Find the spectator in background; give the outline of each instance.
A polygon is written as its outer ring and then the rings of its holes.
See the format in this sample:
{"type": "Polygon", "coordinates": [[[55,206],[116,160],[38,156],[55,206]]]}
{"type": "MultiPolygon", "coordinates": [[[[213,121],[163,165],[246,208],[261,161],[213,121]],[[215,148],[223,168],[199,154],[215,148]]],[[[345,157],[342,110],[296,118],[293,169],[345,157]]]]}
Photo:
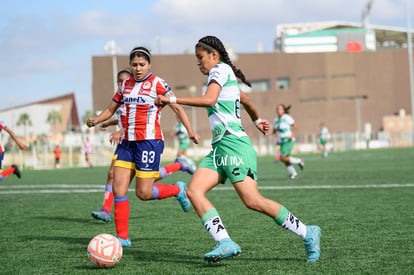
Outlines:
{"type": "Polygon", "coordinates": [[[93,166],[91,162],[91,154],[93,154],[93,145],[91,141],[90,141],[88,137],[87,136],[84,146],[85,155],[85,159],[87,167],[88,168],[94,167],[93,166]]]}
{"type": "MultiPolygon", "coordinates": [[[[12,174],[14,174],[19,178],[21,178],[21,174],[18,168],[15,164],[13,164],[7,169],[3,171],[2,169],[2,165],[4,157],[4,150],[0,139],[0,181],[12,174]]],[[[10,136],[13,140],[14,140],[21,150],[26,151],[27,151],[27,146],[21,143],[16,136],[12,130],[6,126],[5,122],[0,120],[0,134],[4,129],[10,136]]]]}
{"type": "Polygon", "coordinates": [[[54,150],[55,158],[55,168],[58,169],[60,168],[60,164],[61,150],[59,145],[56,145],[54,150]]]}

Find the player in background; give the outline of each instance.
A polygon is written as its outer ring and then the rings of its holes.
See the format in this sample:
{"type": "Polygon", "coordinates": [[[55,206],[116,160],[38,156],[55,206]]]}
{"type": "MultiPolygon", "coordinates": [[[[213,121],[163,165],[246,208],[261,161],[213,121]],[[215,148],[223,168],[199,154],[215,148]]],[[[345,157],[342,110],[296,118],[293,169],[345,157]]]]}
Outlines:
{"type": "MultiPolygon", "coordinates": [[[[2,165],[4,157],[4,150],[0,139],[0,181],[12,174],[14,174],[19,178],[21,178],[21,174],[18,168],[15,164],[13,164],[8,168],[4,170],[2,170],[2,165]]],[[[22,151],[27,151],[27,146],[20,142],[16,135],[14,133],[10,128],[6,126],[5,122],[0,120],[0,135],[4,129],[16,143],[22,151]]]]}
{"type": "MultiPolygon", "coordinates": [[[[104,196],[103,205],[101,209],[97,211],[92,211],[91,214],[93,218],[106,222],[110,222],[112,218],[111,212],[114,199],[113,191],[114,165],[118,155],[119,147],[123,146],[122,140],[124,135],[124,130],[126,126],[126,113],[125,106],[121,105],[116,111],[117,118],[100,124],[100,130],[105,131],[107,127],[118,125],[119,130],[110,135],[110,140],[111,144],[117,144],[108,173],[104,196]]],[[[177,160],[177,163],[170,164],[160,168],[160,173],[156,181],[162,179],[171,174],[179,170],[193,174],[195,169],[190,167],[184,160],[177,160]]],[[[119,88],[124,81],[128,79],[132,76],[132,72],[128,69],[121,69],[117,75],[117,83],[119,88]]],[[[130,181],[132,181],[134,175],[132,175],[130,181]]]]}
{"type": "MultiPolygon", "coordinates": [[[[188,212],[191,206],[186,194],[187,185],[180,181],[173,185],[154,183],[160,174],[160,161],[164,146],[164,139],[160,124],[160,117],[162,108],[155,106],[154,101],[158,95],[175,96],[169,85],[164,80],[150,72],[151,64],[151,55],[147,48],[137,47],[131,50],[129,58],[130,67],[134,77],[125,80],[106,109],[98,116],[94,118],[90,117],[87,122],[89,128],[110,118],[122,104],[126,109],[126,121],[123,142],[124,146],[120,147],[117,158],[115,162],[113,186],[114,202],[114,214],[117,236],[123,246],[128,247],[132,246],[128,231],[129,207],[129,201],[127,193],[131,177],[136,176],[135,195],[142,200],[151,200],[164,199],[170,197],[176,197],[184,212],[188,212]]],[[[171,108],[179,117],[187,129],[190,138],[194,143],[199,143],[199,136],[194,133],[186,114],[181,106],[173,104],[171,108]]]]}
{"type": "Polygon", "coordinates": [[[93,145],[88,136],[84,145],[84,147],[85,161],[88,169],[93,167],[91,160],[91,156],[93,153],[93,145]]]}
{"type": "Polygon", "coordinates": [[[278,104],[276,109],[277,115],[274,121],[273,134],[276,134],[278,139],[280,140],[280,160],[284,163],[288,170],[290,179],[296,179],[297,175],[296,169],[294,168],[293,164],[297,164],[302,171],[304,168],[304,163],[303,159],[298,158],[291,156],[291,153],[295,143],[296,124],[293,118],[289,115],[289,111],[292,106],[286,106],[282,104],[278,104]]]}
{"type": "Polygon", "coordinates": [[[330,136],[328,128],[326,127],[324,123],[321,123],[320,126],[319,142],[319,146],[322,152],[322,157],[324,158],[328,157],[327,143],[329,139],[329,135],[330,136]]]}
{"type": "Polygon", "coordinates": [[[204,259],[209,262],[216,262],[240,254],[241,249],[230,237],[217,211],[207,197],[208,191],[229,179],[241,199],[248,208],[262,213],[268,216],[278,225],[294,233],[304,240],[306,251],[308,255],[307,262],[316,262],[320,256],[320,239],[321,231],[318,226],[307,226],[279,203],[263,197],[259,192],[257,186],[257,154],[241,124],[240,113],[240,103],[242,104],[258,129],[264,134],[268,133],[270,126],[268,121],[259,118],[257,110],[249,99],[239,88],[237,78],[247,85],[251,86],[240,69],[236,68],[232,63],[224,46],[220,40],[213,36],[207,36],[200,39],[195,47],[197,62],[201,73],[208,76],[207,84],[201,96],[191,97],[167,97],[159,94],[155,104],[159,106],[178,103],[184,105],[207,108],[208,117],[212,132],[212,150],[199,165],[190,182],[187,193],[205,229],[211,234],[217,245],[209,252],[204,255],[204,259]]]}
{"type": "Polygon", "coordinates": [[[184,162],[191,170],[193,174],[196,169],[196,165],[192,159],[188,157],[187,150],[189,146],[190,142],[190,137],[189,139],[188,133],[182,122],[180,121],[178,117],[177,118],[177,122],[175,126],[175,136],[177,136],[179,143],[179,148],[177,152],[177,155],[176,162],[184,162]]]}

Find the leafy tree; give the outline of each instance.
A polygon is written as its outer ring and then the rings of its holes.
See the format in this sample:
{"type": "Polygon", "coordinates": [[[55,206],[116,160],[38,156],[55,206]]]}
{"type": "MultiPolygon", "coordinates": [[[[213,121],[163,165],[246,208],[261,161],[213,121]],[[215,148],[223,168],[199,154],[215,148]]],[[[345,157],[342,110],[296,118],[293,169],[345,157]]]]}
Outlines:
{"type": "Polygon", "coordinates": [[[56,125],[58,122],[62,122],[62,118],[60,113],[56,110],[51,110],[48,114],[47,119],[47,123],[49,123],[51,125],[55,133],[56,127],[56,125]]]}
{"type": "Polygon", "coordinates": [[[30,117],[28,113],[22,113],[19,117],[18,121],[17,122],[17,126],[19,126],[23,125],[24,129],[24,137],[28,136],[27,135],[27,126],[31,126],[32,124],[30,117]]]}

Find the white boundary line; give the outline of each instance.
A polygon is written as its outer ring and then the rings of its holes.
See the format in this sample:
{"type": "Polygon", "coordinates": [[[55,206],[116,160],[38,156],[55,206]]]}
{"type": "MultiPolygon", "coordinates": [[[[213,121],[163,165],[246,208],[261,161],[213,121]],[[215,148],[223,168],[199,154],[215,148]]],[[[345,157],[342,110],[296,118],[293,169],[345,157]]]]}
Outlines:
{"type": "MultiPolygon", "coordinates": [[[[61,185],[26,185],[0,186],[0,189],[27,189],[25,190],[8,190],[0,191],[0,195],[11,194],[34,194],[57,193],[93,193],[100,192],[104,193],[105,190],[104,185],[70,185],[65,184],[61,185]],[[55,188],[53,189],[43,189],[45,188],[55,188]]],[[[376,184],[354,185],[302,185],[290,186],[292,185],[284,186],[258,186],[259,190],[290,190],[313,189],[367,189],[390,188],[414,188],[414,183],[408,183],[406,184],[376,184]]],[[[216,191],[223,191],[234,190],[234,187],[220,187],[220,186],[211,190],[216,191]]],[[[134,191],[134,189],[130,187],[129,191],[134,191]]]]}

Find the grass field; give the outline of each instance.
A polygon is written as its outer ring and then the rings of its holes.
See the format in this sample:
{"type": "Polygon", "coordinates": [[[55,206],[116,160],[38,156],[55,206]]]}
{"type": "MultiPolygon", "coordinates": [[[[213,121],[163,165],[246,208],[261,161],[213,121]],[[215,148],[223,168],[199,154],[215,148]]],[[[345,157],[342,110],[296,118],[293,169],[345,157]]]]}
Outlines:
{"type": "MultiPolygon", "coordinates": [[[[281,163],[274,163],[272,156],[259,158],[259,185],[264,196],[282,203],[306,224],[316,224],[321,226],[323,233],[321,245],[322,253],[320,263],[306,264],[303,241],[294,235],[279,228],[269,217],[247,210],[229,183],[210,192],[209,197],[218,210],[231,236],[242,248],[242,256],[214,265],[205,264],[201,256],[214,246],[213,240],[203,228],[193,209],[185,215],[175,199],[144,202],[137,199],[133,192],[129,193],[131,206],[130,231],[133,247],[124,250],[123,258],[115,268],[105,271],[93,268],[86,257],[86,249],[90,238],[100,233],[116,234],[114,222],[107,224],[91,219],[90,212],[101,207],[104,186],[108,167],[98,167],[91,169],[82,169],[39,171],[24,171],[22,180],[11,176],[0,183],[0,203],[1,215],[0,238],[1,249],[0,258],[2,274],[96,274],[104,272],[108,274],[373,274],[413,274],[414,269],[414,148],[333,153],[325,160],[318,155],[303,155],[307,166],[296,181],[288,180],[287,172],[281,163]]],[[[179,179],[189,182],[189,175],[178,172],[162,182],[172,184],[179,179]]]]}

